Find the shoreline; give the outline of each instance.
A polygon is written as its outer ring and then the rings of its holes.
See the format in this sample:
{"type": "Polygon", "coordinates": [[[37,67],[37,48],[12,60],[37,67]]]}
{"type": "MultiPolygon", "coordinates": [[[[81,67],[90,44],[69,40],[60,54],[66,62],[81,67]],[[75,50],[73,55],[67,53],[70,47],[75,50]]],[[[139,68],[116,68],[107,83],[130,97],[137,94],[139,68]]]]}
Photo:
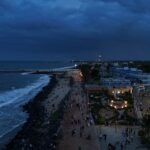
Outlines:
{"type": "MultiPolygon", "coordinates": [[[[18,144],[21,142],[20,139],[24,139],[23,138],[28,136],[27,133],[32,131],[33,132],[34,125],[36,120],[38,123],[38,119],[40,119],[44,114],[42,106],[40,105],[41,101],[42,100],[46,99],[48,95],[52,90],[55,86],[57,82],[55,77],[53,76],[49,76],[51,79],[47,85],[40,90],[34,98],[29,101],[29,102],[22,106],[24,113],[25,111],[28,115],[28,117],[25,123],[22,125],[16,128],[11,132],[10,131],[10,135],[15,129],[20,128],[21,128],[17,134],[16,132],[16,136],[4,146],[4,149],[16,149],[16,146],[20,146],[18,144]],[[33,124],[33,128],[32,126],[33,124]]],[[[9,133],[8,134],[9,136],[9,133]]],[[[18,148],[19,150],[19,147],[18,148]]]]}
{"type": "MultiPolygon", "coordinates": [[[[29,114],[24,108],[24,106],[28,104],[29,102],[34,100],[37,94],[38,94],[42,91],[44,87],[48,86],[48,84],[51,84],[51,78],[52,76],[48,74],[46,75],[44,75],[48,77],[46,78],[48,79],[44,78],[47,83],[42,85],[42,83],[41,85],[37,87],[33,89],[35,90],[30,91],[27,97],[27,94],[23,96],[21,97],[23,97],[25,102],[21,101],[17,102],[19,103],[14,103],[17,105],[17,109],[21,111],[17,113],[24,113],[22,112],[26,113],[24,115],[24,120],[21,121],[17,123],[7,130],[4,130],[3,134],[0,135],[0,150],[5,148],[8,143],[12,140],[21,129],[23,125],[27,122],[29,115],[29,114]],[[22,104],[19,104],[20,103],[22,104]]],[[[36,81],[38,82],[33,82],[33,83],[25,87],[26,88],[34,84],[34,85],[38,83],[41,83],[41,81],[40,79],[44,77],[45,76],[42,76],[36,81]]],[[[7,105],[5,106],[4,104],[4,107],[7,107],[7,105]]],[[[1,107],[3,107],[2,105],[1,107]]]]}
{"type": "Polygon", "coordinates": [[[55,74],[53,74],[50,81],[47,86],[43,87],[43,89],[31,100],[26,104],[23,107],[23,111],[27,112],[29,117],[28,117],[26,122],[24,123],[19,131],[13,139],[6,145],[4,149],[7,150],[19,150],[23,148],[24,149],[33,149],[46,150],[50,149],[50,144],[54,143],[56,138],[55,135],[58,131],[60,127],[60,123],[63,117],[64,111],[64,107],[65,101],[63,100],[66,100],[69,94],[69,79],[64,77],[61,80],[60,76],[57,80],[55,74]],[[57,92],[57,94],[60,94],[56,91],[58,90],[64,90],[65,86],[63,84],[64,80],[68,88],[65,93],[64,91],[61,92],[64,94],[61,98],[54,93],[52,92],[57,92]],[[57,108],[55,111],[50,112],[53,107],[51,107],[55,104],[51,105],[51,101],[53,104],[55,101],[57,108]]]}
{"type": "Polygon", "coordinates": [[[4,136],[0,138],[0,149],[3,150],[6,146],[7,144],[11,142],[11,140],[13,140],[18,133],[22,128],[22,127],[26,121],[24,121],[24,122],[20,124],[11,130],[12,131],[7,132],[4,136]]]}

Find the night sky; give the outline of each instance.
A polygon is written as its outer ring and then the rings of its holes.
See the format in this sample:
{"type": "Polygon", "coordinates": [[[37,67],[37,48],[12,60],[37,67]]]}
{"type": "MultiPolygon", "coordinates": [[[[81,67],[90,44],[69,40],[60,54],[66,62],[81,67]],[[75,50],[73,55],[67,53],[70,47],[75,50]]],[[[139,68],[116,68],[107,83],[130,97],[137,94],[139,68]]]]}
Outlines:
{"type": "Polygon", "coordinates": [[[102,54],[104,58],[109,60],[118,59],[127,59],[150,60],[150,0],[0,0],[0,60],[59,60],[82,59],[96,59],[98,54],[102,54]]]}

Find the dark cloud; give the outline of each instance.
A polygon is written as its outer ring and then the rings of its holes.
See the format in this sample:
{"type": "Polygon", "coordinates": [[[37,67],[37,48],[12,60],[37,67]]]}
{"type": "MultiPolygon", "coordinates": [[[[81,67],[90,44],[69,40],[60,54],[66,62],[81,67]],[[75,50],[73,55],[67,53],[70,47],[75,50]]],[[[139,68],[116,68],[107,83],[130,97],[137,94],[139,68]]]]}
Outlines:
{"type": "Polygon", "coordinates": [[[123,6],[128,8],[129,10],[137,12],[144,13],[150,12],[150,1],[148,0],[102,0],[105,2],[116,2],[123,6]]]}
{"type": "Polygon", "coordinates": [[[77,58],[82,57],[90,58],[96,57],[99,53],[103,53],[106,58],[110,59],[117,58],[124,59],[128,57],[136,59],[150,59],[149,49],[150,47],[149,41],[150,35],[150,0],[12,0],[0,0],[0,44],[1,58],[3,58],[3,54],[9,51],[13,52],[13,59],[17,51],[16,60],[20,55],[20,58],[24,57],[24,59],[32,58],[37,59],[47,59],[53,55],[53,59],[69,57],[77,58]],[[130,51],[138,53],[135,56],[128,54],[132,52],[130,51]],[[26,55],[21,54],[27,51],[26,55]],[[140,49],[143,53],[141,54],[140,49]]]}

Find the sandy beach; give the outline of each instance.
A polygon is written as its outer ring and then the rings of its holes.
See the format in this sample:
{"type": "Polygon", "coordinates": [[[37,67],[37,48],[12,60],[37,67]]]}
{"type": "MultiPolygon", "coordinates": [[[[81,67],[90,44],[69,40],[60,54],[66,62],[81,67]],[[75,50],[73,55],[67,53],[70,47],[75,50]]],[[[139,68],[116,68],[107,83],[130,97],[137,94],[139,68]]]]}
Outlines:
{"type": "Polygon", "coordinates": [[[58,109],[58,107],[60,103],[65,97],[69,92],[70,91],[69,80],[68,78],[58,78],[58,82],[56,86],[50,93],[48,96],[48,98],[43,102],[43,106],[45,107],[46,114],[49,116],[58,109]]]}
{"type": "Polygon", "coordinates": [[[29,102],[28,104],[24,106],[25,111],[29,112],[29,117],[26,123],[24,124],[22,128],[11,142],[7,145],[6,149],[9,150],[31,149],[46,149],[44,150],[49,149],[50,145],[50,143],[54,141],[53,140],[54,135],[57,131],[60,125],[61,118],[63,117],[63,112],[62,108],[63,108],[61,104],[66,97],[70,90],[70,78],[67,76],[62,77],[56,77],[58,78],[52,77],[51,82],[45,87],[43,89],[34,99],[34,100],[29,102]],[[57,117],[56,118],[56,114],[62,114],[57,117]]]}
{"type": "Polygon", "coordinates": [[[52,79],[51,83],[46,87],[37,95],[33,101],[25,105],[25,109],[29,114],[29,118],[24,125],[22,129],[17,135],[7,146],[6,150],[18,150],[22,149],[26,150],[30,149],[37,150],[47,150],[51,149],[66,150],[75,150],[83,146],[84,149],[89,150],[93,149],[98,150],[97,138],[97,134],[94,126],[94,122],[88,107],[88,103],[86,95],[82,86],[82,79],[81,74],[79,70],[71,70],[64,73],[63,76],[59,76],[59,75],[52,79]],[[71,79],[73,79],[73,84],[71,84],[71,79]],[[58,131],[62,131],[59,133],[58,131]],[[75,132],[73,136],[73,132],[75,132]],[[61,136],[59,136],[61,132],[61,136]]]}

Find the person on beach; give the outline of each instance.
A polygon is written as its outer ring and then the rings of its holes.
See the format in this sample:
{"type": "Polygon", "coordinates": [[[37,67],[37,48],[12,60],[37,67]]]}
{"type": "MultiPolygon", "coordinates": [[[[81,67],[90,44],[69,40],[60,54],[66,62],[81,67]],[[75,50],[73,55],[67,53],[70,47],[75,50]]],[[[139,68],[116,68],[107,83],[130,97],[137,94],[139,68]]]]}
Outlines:
{"type": "Polygon", "coordinates": [[[75,134],[75,129],[73,129],[72,132],[72,136],[76,135],[75,134]]]}
{"type": "Polygon", "coordinates": [[[82,132],[80,130],[80,137],[82,137],[82,132]]]}
{"type": "Polygon", "coordinates": [[[107,135],[105,134],[103,135],[105,142],[107,139],[107,135]]]}
{"type": "Polygon", "coordinates": [[[120,146],[121,150],[123,150],[124,146],[123,148],[123,144],[122,142],[120,146]]]}
{"type": "Polygon", "coordinates": [[[99,137],[99,141],[103,140],[102,139],[102,134],[100,133],[99,137]]]}
{"type": "Polygon", "coordinates": [[[81,126],[80,129],[82,131],[84,131],[84,126],[81,126]]]}

